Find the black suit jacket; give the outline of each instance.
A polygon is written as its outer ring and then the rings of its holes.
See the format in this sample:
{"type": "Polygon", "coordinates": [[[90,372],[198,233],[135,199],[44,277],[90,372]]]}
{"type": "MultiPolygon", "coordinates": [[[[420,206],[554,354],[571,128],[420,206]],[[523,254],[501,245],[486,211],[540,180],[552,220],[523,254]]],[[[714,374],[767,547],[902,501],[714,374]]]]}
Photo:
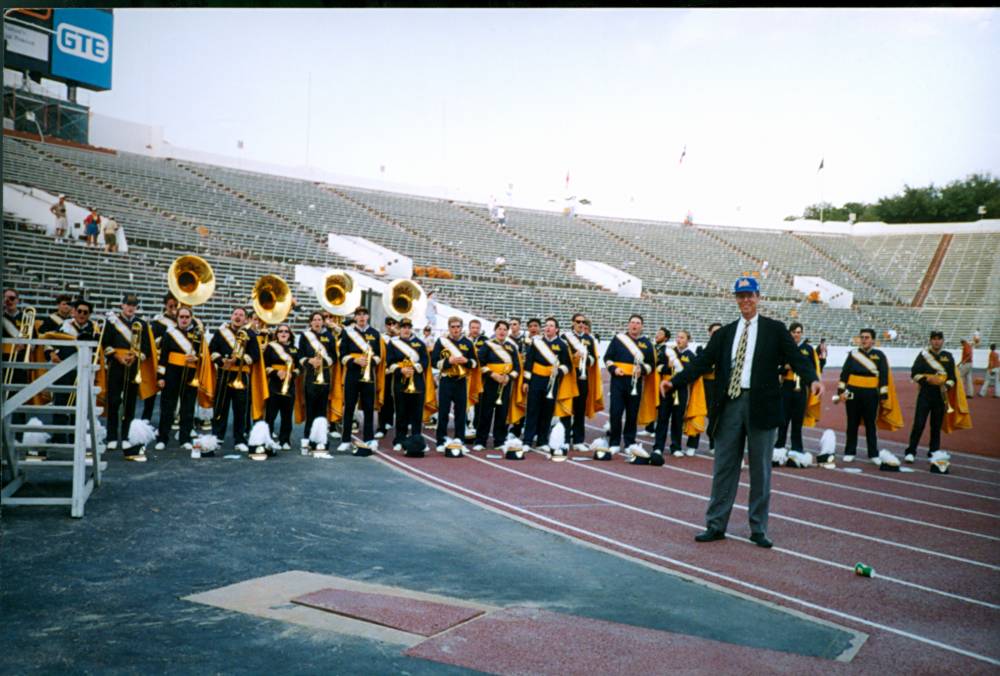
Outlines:
{"type": "MultiPolygon", "coordinates": [[[[757,335],[751,368],[750,409],[751,424],[756,428],[767,429],[778,427],[781,422],[781,394],[779,372],[788,363],[800,377],[803,387],[808,387],[817,377],[814,366],[802,355],[783,322],[758,315],[757,335]]],[[[742,318],[723,327],[714,333],[708,344],[683,371],[672,378],[674,387],[686,386],[715,367],[716,375],[714,381],[706,381],[706,386],[715,387],[710,413],[710,432],[714,432],[723,409],[729,400],[727,393],[732,369],[732,348],[738,325],[742,318]]]]}

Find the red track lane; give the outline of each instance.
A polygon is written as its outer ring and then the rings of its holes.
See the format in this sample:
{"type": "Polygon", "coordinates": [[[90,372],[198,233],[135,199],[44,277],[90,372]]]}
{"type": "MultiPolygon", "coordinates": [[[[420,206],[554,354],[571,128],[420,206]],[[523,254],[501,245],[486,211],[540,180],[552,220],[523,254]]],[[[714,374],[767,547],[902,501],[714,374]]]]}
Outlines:
{"type": "MultiPolygon", "coordinates": [[[[601,507],[538,507],[514,514],[582,539],[691,574],[691,569],[659,559],[664,556],[695,566],[700,577],[746,593],[747,588],[737,583],[723,581],[708,574],[708,570],[817,604],[834,612],[805,608],[806,612],[845,623],[884,639],[886,650],[875,649],[884,641],[873,641],[863,649],[852,666],[897,671],[907,666],[922,672],[932,663],[935,671],[984,670],[986,663],[836,615],[836,611],[925,637],[996,660],[1000,655],[995,642],[998,611],[880,580],[859,578],[849,572],[732,540],[700,546],[691,540],[696,527],[675,524],[653,516],[618,507],[601,507]],[[574,527],[592,531],[593,536],[574,531],[574,527]],[[602,539],[603,535],[622,544],[612,545],[602,539]],[[545,519],[554,517],[561,525],[545,519]],[[900,660],[900,650],[908,656],[900,660]]],[[[504,461],[448,460],[438,457],[415,461],[393,457],[385,461],[431,475],[434,482],[451,482],[461,490],[470,490],[512,504],[591,504],[592,499],[535,480],[544,473],[557,473],[554,483],[566,482],[572,472],[584,475],[584,469],[561,465],[539,458],[515,464],[504,461]],[[527,476],[520,476],[500,469],[508,466],[527,476]],[[530,503],[516,501],[530,494],[530,503]]],[[[588,483],[592,493],[602,495],[619,479],[608,477],[588,483]]],[[[699,516],[704,503],[687,497],[688,512],[699,516]]],[[[634,506],[637,490],[627,491],[622,503],[634,506]]],[[[788,600],[773,598],[776,602],[802,611],[804,607],[788,600]]],[[[755,597],[770,598],[767,590],[751,592],[755,597]]],[[[477,500],[498,507],[481,495],[477,500]]]]}
{"type": "MultiPolygon", "coordinates": [[[[815,535],[825,532],[807,525],[818,524],[927,549],[1000,567],[1000,543],[960,533],[930,528],[918,523],[888,522],[878,514],[846,511],[838,508],[783,496],[772,495],[770,533],[783,539],[785,531],[800,527],[815,535]]],[[[683,491],[694,495],[694,504],[687,510],[696,524],[703,523],[711,480],[676,473],[665,477],[664,473],[647,466],[632,466],[613,461],[609,463],[567,463],[576,469],[574,473],[582,472],[617,481],[624,494],[649,495],[657,506],[673,510],[691,499],[673,491],[683,491]]],[[[729,529],[736,534],[748,535],[746,512],[747,488],[739,491],[729,529]]],[[[871,542],[841,534],[856,548],[864,549],[871,542]]],[[[571,474],[558,475],[559,481],[566,477],[576,487],[593,479],[589,478],[577,479],[571,474]]],[[[923,554],[894,546],[893,554],[903,557],[923,554]]],[[[937,563],[946,566],[953,564],[970,565],[960,562],[938,558],[937,563]]],[[[973,565],[973,568],[989,569],[973,565]]]]}
{"type": "MultiPolygon", "coordinates": [[[[772,472],[772,501],[782,493],[801,495],[868,510],[873,514],[885,513],[933,524],[955,527],[1000,538],[1000,519],[995,516],[1000,508],[1000,503],[927,490],[922,494],[920,485],[904,486],[867,479],[860,475],[817,469],[798,470],[783,468],[772,472]],[[893,499],[891,496],[903,493],[896,488],[904,488],[911,494],[904,496],[924,503],[893,499]],[[940,506],[974,510],[978,514],[944,509],[940,506]]],[[[701,492],[708,496],[712,470],[712,458],[703,456],[686,457],[677,459],[668,456],[665,466],[670,475],[667,484],[674,485],[675,477],[690,476],[690,472],[698,473],[707,483],[701,492]]],[[[635,471],[650,472],[656,469],[646,466],[636,466],[635,471]]],[[[749,474],[744,471],[740,482],[749,482],[749,474]]],[[[621,464],[620,459],[607,464],[621,464]]],[[[897,521],[886,521],[893,524],[897,521]]]]}
{"type": "MultiPolygon", "coordinates": [[[[812,518],[802,515],[798,521],[772,519],[770,530],[780,547],[842,565],[849,570],[859,559],[874,566],[882,574],[994,604],[1000,603],[1000,584],[979,586],[971,591],[962,582],[963,577],[995,578],[1000,583],[1000,571],[953,560],[945,560],[927,553],[901,549],[886,543],[860,540],[845,533],[836,533],[811,527],[812,518]]],[[[538,466],[533,466],[524,473],[580,491],[683,521],[692,525],[691,533],[701,530],[706,502],[703,498],[673,494],[607,474],[587,464],[543,462],[538,466]]],[[[746,538],[748,534],[745,491],[731,520],[731,536],[746,538]]],[[[852,518],[850,523],[827,518],[830,524],[848,531],[858,530],[859,519],[852,518]]],[[[947,552],[977,561],[976,552],[964,552],[957,546],[947,552]]],[[[878,531],[878,520],[868,516],[866,525],[878,536],[887,536],[878,531]]],[[[910,527],[910,543],[919,537],[918,527],[910,527]]],[[[902,539],[902,534],[887,534],[893,540],[902,539]]],[[[831,574],[842,574],[834,568],[829,567],[831,574]]],[[[995,543],[988,543],[993,550],[1000,549],[995,543]]],[[[918,546],[928,546],[918,541],[918,546]]]]}

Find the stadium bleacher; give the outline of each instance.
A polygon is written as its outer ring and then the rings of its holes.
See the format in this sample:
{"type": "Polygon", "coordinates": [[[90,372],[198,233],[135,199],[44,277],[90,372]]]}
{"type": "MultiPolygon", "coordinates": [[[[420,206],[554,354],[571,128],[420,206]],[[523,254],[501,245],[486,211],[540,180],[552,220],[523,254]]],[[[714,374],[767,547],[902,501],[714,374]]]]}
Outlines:
{"type": "Polygon", "coordinates": [[[245,301],[256,278],[268,272],[292,279],[295,263],[360,270],[358,265],[326,249],[326,234],[359,235],[412,258],[415,265],[450,269],[455,279],[420,279],[440,300],[486,317],[589,314],[601,336],[620,329],[632,311],[646,315],[647,325],[691,329],[696,340],[704,340],[707,324],[733,315],[728,286],[737,275],[759,272],[765,259],[769,264],[763,295],[765,312],[786,321],[801,320],[812,338],[848,344],[862,326],[898,332],[898,346],[921,346],[932,325],[952,336],[967,335],[978,327],[987,341],[996,336],[996,299],[1000,297],[1000,243],[995,235],[955,235],[923,307],[909,307],[940,241],[940,236],[885,235],[859,238],[598,217],[569,217],[553,212],[508,208],[505,227],[493,221],[485,205],[306,181],[204,164],[123,153],[95,152],[4,136],[2,157],[5,181],[66,194],[71,202],[114,215],[127,232],[129,254],[109,254],[77,244],[59,245],[43,235],[41,227],[4,213],[5,259],[2,282],[19,286],[25,302],[46,311],[56,293],[82,287],[102,311],[115,307],[125,287],[141,295],[144,312],[154,312],[164,291],[166,267],[178,254],[193,253],[207,257],[219,276],[218,294],[199,312],[209,324],[223,321],[234,303],[245,301]],[[643,298],[623,299],[573,275],[576,259],[598,260],[643,279],[643,298]],[[791,285],[794,275],[816,275],[854,291],[855,308],[838,310],[807,302],[791,285]],[[494,263],[499,255],[507,260],[501,268],[494,263]]]}

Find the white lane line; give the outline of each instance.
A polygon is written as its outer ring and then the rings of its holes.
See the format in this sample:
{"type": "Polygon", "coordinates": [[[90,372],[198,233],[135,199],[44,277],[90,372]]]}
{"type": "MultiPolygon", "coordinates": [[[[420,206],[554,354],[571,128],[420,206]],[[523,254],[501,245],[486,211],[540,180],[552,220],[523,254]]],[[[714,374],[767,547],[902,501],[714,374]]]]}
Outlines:
{"type": "MultiPolygon", "coordinates": [[[[503,466],[497,462],[492,462],[469,455],[468,458],[496,469],[551,487],[595,500],[664,521],[692,528],[699,531],[705,527],[701,524],[696,524],[611,499],[534,476],[503,466]]],[[[926,592],[993,609],[1000,610],[1000,605],[922,585],[891,576],[879,574],[878,579],[887,581],[926,592]]],[[[853,571],[853,564],[843,564],[784,548],[774,547],[774,551],[842,570],[853,571]]],[[[747,545],[756,546],[746,540],[747,545]]]]}
{"type": "MultiPolygon", "coordinates": [[[[961,451],[949,451],[953,457],[961,457],[973,460],[979,460],[993,464],[1000,464],[1000,459],[961,451]]],[[[886,439],[879,439],[879,445],[901,452],[907,447],[907,443],[886,439]]],[[[818,440],[822,433],[816,428],[803,427],[803,436],[809,436],[811,440],[818,440]]],[[[834,430],[840,448],[844,445],[846,435],[843,431],[834,430]]],[[[968,465],[961,466],[982,471],[1000,473],[1000,470],[968,465]]],[[[595,414],[594,418],[600,418],[605,421],[609,416],[608,411],[600,411],[595,414]]],[[[927,446],[922,446],[921,448],[926,452],[927,446]]]]}
{"type": "MultiPolygon", "coordinates": [[[[462,493],[475,496],[477,500],[493,503],[507,510],[525,515],[535,520],[550,524],[558,529],[574,532],[592,540],[600,541],[624,551],[631,552],[643,557],[660,561],[692,572],[697,577],[704,575],[724,581],[730,584],[774,597],[799,606],[893,634],[993,665],[1000,666],[1000,660],[878,622],[823,606],[749,582],[630,545],[614,539],[520,507],[448,481],[401,462],[381,450],[377,453],[385,460],[398,466],[403,471],[424,477],[431,484],[458,495],[462,493]]],[[[571,534],[561,533],[568,539],[576,539],[571,534]]]]}
{"type": "MultiPolygon", "coordinates": [[[[816,479],[789,472],[781,472],[780,476],[819,484],[839,489],[869,494],[881,497],[930,506],[936,509],[945,509],[997,519],[1000,519],[1000,514],[995,514],[946,505],[930,501],[907,497],[858,487],[847,484],[816,479]]],[[[713,457],[698,453],[695,457],[712,461],[713,457]]],[[[637,439],[638,443],[651,446],[653,442],[637,439]]],[[[691,473],[700,476],[711,476],[687,470],[691,473]]],[[[600,429],[593,426],[586,425],[592,429],[600,429]]],[[[852,474],[846,476],[856,476],[852,474]]],[[[925,487],[921,485],[917,488],[925,487]]]]}
{"type": "MultiPolygon", "coordinates": [[[[770,511],[770,517],[786,520],[802,526],[815,528],[884,545],[902,548],[931,556],[935,556],[971,565],[979,566],[989,569],[1000,571],[1000,566],[932,550],[921,547],[845,530],[770,511]]],[[[603,474],[658,490],[679,494],[688,497],[695,498],[703,502],[708,501],[707,497],[667,486],[639,479],[591,465],[572,463],[573,466],[603,474]]],[[[734,504],[735,508],[745,512],[749,509],[746,505],[734,504]]],[[[921,526],[925,524],[914,521],[913,523],[921,526]]],[[[745,486],[749,484],[740,483],[745,486]]]]}

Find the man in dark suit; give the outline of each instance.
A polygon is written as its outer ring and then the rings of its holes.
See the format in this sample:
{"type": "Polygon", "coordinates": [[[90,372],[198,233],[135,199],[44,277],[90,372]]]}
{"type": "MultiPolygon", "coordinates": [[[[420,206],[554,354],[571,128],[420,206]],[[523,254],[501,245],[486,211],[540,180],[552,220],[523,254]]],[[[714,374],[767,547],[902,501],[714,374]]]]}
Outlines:
{"type": "Polygon", "coordinates": [[[823,389],[813,366],[799,351],[783,323],[758,315],[759,285],[754,277],[739,277],[733,290],[742,318],[723,327],[714,333],[705,349],[681,372],[661,385],[664,395],[673,388],[687,386],[698,377],[716,368],[712,409],[709,413],[710,431],[716,442],[711,499],[706,514],[707,529],[694,538],[700,543],[723,539],[737,491],[744,445],[748,447],[750,475],[749,518],[752,542],[767,549],[772,546],[767,531],[772,451],[781,416],[781,390],[777,375],[779,366],[787,364],[800,376],[802,384],[821,397],[823,389]]]}

